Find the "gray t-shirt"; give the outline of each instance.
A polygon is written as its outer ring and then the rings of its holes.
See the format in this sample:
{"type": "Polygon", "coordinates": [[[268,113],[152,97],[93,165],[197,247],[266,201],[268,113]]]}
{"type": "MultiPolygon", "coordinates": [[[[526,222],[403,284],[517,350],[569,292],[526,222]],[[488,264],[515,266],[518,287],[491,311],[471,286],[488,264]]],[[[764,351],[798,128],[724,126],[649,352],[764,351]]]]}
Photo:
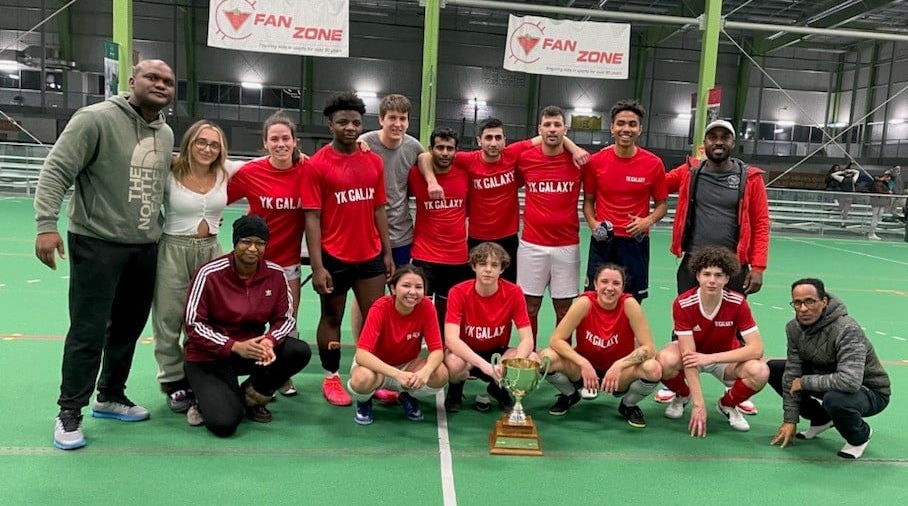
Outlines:
{"type": "Polygon", "coordinates": [[[405,135],[402,143],[396,149],[389,149],[382,144],[379,139],[380,131],[376,130],[362,135],[359,140],[366,142],[372,151],[382,158],[384,170],[387,200],[386,208],[389,226],[389,235],[391,246],[396,247],[411,244],[413,239],[413,221],[409,210],[408,189],[407,183],[409,171],[416,163],[418,155],[424,151],[418,140],[409,135],[405,135]]]}
{"type": "Polygon", "coordinates": [[[736,252],[738,240],[738,211],[739,187],[744,184],[738,164],[733,164],[729,171],[714,172],[705,164],[700,168],[694,196],[694,219],[687,250],[692,253],[705,246],[722,246],[736,252]]]}

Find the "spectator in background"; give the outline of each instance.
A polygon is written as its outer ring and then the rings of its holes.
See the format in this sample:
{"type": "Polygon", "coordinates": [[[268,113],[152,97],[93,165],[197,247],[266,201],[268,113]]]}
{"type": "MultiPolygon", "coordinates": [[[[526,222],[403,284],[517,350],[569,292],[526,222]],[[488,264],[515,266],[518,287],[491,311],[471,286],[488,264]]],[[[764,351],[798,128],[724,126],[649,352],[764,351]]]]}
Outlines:
{"type": "Polygon", "coordinates": [[[825,190],[830,191],[840,191],[840,182],[831,176],[842,169],[839,164],[833,164],[827,174],[825,178],[824,184],[825,190]]]}
{"type": "MultiPolygon", "coordinates": [[[[890,197],[884,197],[874,196],[869,198],[872,211],[870,230],[868,234],[868,239],[875,240],[881,240],[876,234],[877,227],[882,219],[883,212],[890,206],[893,199],[890,197]]],[[[893,194],[889,187],[892,176],[891,171],[887,170],[880,176],[875,178],[870,189],[871,193],[878,194],[888,195],[893,194]]]]}
{"type": "MultiPolygon", "coordinates": [[[[859,175],[857,170],[852,168],[850,163],[845,169],[832,173],[828,176],[838,183],[838,191],[845,193],[854,193],[856,190],[856,186],[859,175]]],[[[853,196],[840,195],[837,200],[842,221],[841,225],[843,229],[854,200],[853,196]]]]}
{"type": "MultiPolygon", "coordinates": [[[[901,167],[897,165],[890,170],[891,176],[889,183],[889,187],[892,193],[896,195],[904,195],[905,185],[901,175],[901,167]]],[[[904,208],[901,212],[904,214],[899,215],[899,208],[904,206],[906,202],[906,198],[901,197],[897,198],[892,198],[890,201],[889,212],[894,219],[905,221],[904,208]]]]}

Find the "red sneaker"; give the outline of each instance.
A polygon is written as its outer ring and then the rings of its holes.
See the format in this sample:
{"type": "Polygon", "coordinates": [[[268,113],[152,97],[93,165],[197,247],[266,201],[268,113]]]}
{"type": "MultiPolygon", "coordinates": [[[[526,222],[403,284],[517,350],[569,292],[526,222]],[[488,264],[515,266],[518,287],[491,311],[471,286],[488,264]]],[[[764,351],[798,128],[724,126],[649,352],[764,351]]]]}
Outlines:
{"type": "Polygon", "coordinates": [[[399,394],[392,390],[381,388],[376,391],[372,396],[379,401],[384,404],[396,404],[398,401],[399,394]]]}
{"type": "Polygon", "coordinates": [[[338,375],[334,375],[324,379],[322,387],[323,395],[330,404],[338,406],[348,406],[352,404],[352,400],[351,398],[344,388],[338,375]]]}

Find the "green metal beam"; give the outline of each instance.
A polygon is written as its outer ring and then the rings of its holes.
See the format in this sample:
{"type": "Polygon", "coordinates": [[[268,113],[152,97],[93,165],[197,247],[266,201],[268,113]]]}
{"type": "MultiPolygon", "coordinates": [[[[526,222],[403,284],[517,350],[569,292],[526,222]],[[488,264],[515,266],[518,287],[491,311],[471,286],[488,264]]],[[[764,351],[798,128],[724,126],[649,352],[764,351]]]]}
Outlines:
{"type": "Polygon", "coordinates": [[[715,86],[715,82],[718,53],[718,45],[722,24],[722,0],[707,0],[704,15],[705,21],[703,29],[703,38],[701,50],[698,80],[697,105],[696,111],[691,155],[698,156],[698,147],[703,138],[706,124],[708,91],[715,86]]]}
{"type": "Polygon", "coordinates": [[[865,116],[863,134],[862,138],[864,143],[869,142],[870,136],[870,123],[873,119],[870,114],[875,106],[875,88],[878,72],[878,68],[877,63],[881,47],[881,42],[877,41],[874,45],[872,51],[872,55],[870,61],[870,70],[865,97],[865,116]]]}
{"type": "Polygon", "coordinates": [[[440,10],[440,0],[425,0],[425,12],[424,33],[423,54],[422,63],[423,67],[420,106],[420,142],[428,147],[431,133],[435,126],[437,89],[437,70],[440,10]]]}
{"type": "MultiPolygon", "coordinates": [[[[70,11],[67,7],[59,13],[56,18],[57,31],[59,39],[60,58],[67,61],[74,61],[73,36],[70,11]]],[[[64,6],[68,0],[58,0],[58,9],[64,6]]]]}
{"type": "MultiPolygon", "coordinates": [[[[732,123],[738,132],[743,131],[743,118],[749,94],[749,86],[752,67],[750,60],[743,55],[739,55],[738,64],[738,70],[736,80],[736,92],[735,97],[733,119],[732,123]]],[[[746,50],[748,46],[754,46],[752,53],[758,53],[756,46],[760,45],[764,39],[757,39],[756,45],[751,41],[745,40],[743,45],[746,50]]]]}
{"type": "Polygon", "coordinates": [[[119,64],[120,70],[119,91],[122,92],[129,90],[128,79],[123,76],[131,76],[133,64],[132,60],[133,16],[133,0],[113,0],[113,41],[119,45],[119,64]]]}
{"type": "Polygon", "coordinates": [[[832,111],[830,116],[827,122],[838,122],[840,112],[844,73],[845,69],[845,53],[839,56],[836,70],[835,85],[833,92],[832,111]]]}
{"type": "Polygon", "coordinates": [[[537,117],[537,112],[541,82],[541,76],[537,74],[529,74],[527,85],[528,92],[527,97],[526,120],[526,137],[534,137],[538,122],[537,117]]]}
{"type": "Polygon", "coordinates": [[[642,34],[638,39],[636,63],[634,77],[634,91],[633,98],[642,99],[643,90],[645,86],[646,71],[646,67],[653,54],[653,49],[645,45],[645,35],[642,34]]]}
{"type": "Polygon", "coordinates": [[[314,76],[315,68],[313,56],[305,56],[303,59],[303,66],[304,80],[302,94],[303,98],[302,105],[306,113],[306,125],[314,125],[314,76]]]}
{"type": "Polygon", "coordinates": [[[191,6],[180,8],[183,14],[184,45],[186,62],[186,80],[187,86],[186,101],[187,113],[190,118],[195,118],[196,114],[198,101],[197,97],[198,89],[196,62],[196,22],[195,9],[191,6]]]}
{"type": "MultiPolygon", "coordinates": [[[[843,9],[831,12],[828,16],[815,20],[808,25],[813,28],[833,28],[840,27],[874,10],[891,4],[893,0],[863,0],[843,9]]],[[[767,52],[769,52],[795,44],[801,41],[806,36],[802,34],[788,33],[770,41],[767,52]]],[[[811,13],[805,13],[798,24],[807,25],[807,21],[818,14],[839,4],[840,0],[835,0],[823,4],[811,13]]],[[[780,32],[784,32],[784,27],[780,27],[780,32]]]]}

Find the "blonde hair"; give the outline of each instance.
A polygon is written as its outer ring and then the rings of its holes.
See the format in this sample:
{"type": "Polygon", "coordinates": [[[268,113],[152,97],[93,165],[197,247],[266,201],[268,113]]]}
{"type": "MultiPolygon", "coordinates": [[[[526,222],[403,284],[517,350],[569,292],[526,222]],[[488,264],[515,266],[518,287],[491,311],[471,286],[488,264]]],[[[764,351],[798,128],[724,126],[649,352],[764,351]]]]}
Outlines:
{"type": "Polygon", "coordinates": [[[206,120],[199,120],[190,126],[182,137],[179,154],[175,157],[171,166],[171,171],[173,175],[178,181],[190,173],[192,161],[190,150],[193,144],[197,139],[201,131],[206,128],[216,131],[220,138],[221,149],[218,155],[209,167],[209,172],[219,171],[223,181],[227,180],[228,174],[225,166],[225,162],[227,158],[227,143],[225,135],[222,129],[216,124],[206,120]]]}

